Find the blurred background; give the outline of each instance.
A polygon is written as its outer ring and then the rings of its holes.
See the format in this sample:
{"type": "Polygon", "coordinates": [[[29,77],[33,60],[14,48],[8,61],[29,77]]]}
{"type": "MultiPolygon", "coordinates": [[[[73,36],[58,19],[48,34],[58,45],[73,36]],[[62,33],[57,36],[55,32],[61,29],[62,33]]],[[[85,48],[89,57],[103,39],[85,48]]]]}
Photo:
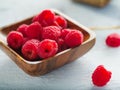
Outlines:
{"type": "MultiPolygon", "coordinates": [[[[52,8],[57,9],[74,19],[83,24],[89,27],[94,26],[105,26],[118,25],[120,24],[119,20],[120,16],[119,10],[120,12],[120,4],[119,6],[120,1],[118,0],[111,0],[109,4],[104,7],[101,8],[88,5],[80,3],[81,2],[76,2],[77,0],[52,0],[53,1],[47,0],[23,0],[25,1],[17,0],[0,0],[0,26],[3,26],[20,20],[30,16],[34,15],[38,13],[42,10],[48,8],[52,8]]],[[[88,0],[88,2],[91,1],[97,1],[95,0],[88,0]]],[[[107,1],[105,0],[96,0],[99,1],[107,1]]],[[[77,1],[82,1],[84,0],[79,0],[77,1]]]]}
{"type": "MultiPolygon", "coordinates": [[[[119,27],[120,23],[120,0],[111,0],[107,5],[103,7],[99,7],[87,4],[84,4],[78,1],[79,2],[77,2],[73,0],[0,0],[0,27],[8,25],[24,19],[31,16],[35,15],[44,9],[48,9],[51,8],[56,9],[89,28],[93,27],[94,28],[95,28],[94,32],[96,33],[96,43],[92,50],[79,59],[56,70],[43,76],[38,77],[34,77],[30,76],[25,73],[5,54],[0,50],[0,90],[120,90],[120,73],[119,69],[120,63],[120,48],[111,48],[106,46],[105,41],[106,36],[113,32],[120,33],[120,29],[118,28],[113,28],[115,27],[119,27]],[[91,75],[96,66],[97,66],[101,64],[103,65],[107,68],[112,71],[112,77],[110,82],[105,86],[100,88],[93,85],[91,81],[91,75]]],[[[108,1],[106,0],[85,0],[94,2],[99,1],[108,1]]]]}

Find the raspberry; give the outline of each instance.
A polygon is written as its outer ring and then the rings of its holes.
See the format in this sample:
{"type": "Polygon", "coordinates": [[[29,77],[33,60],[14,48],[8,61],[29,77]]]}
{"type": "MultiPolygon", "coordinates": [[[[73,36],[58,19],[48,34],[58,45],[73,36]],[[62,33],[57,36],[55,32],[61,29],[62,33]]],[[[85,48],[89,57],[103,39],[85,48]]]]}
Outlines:
{"type": "Polygon", "coordinates": [[[63,51],[63,50],[68,49],[68,47],[65,42],[64,39],[60,38],[57,40],[58,46],[58,52],[63,51]]]}
{"type": "Polygon", "coordinates": [[[25,58],[29,61],[34,61],[38,59],[39,57],[37,53],[37,52],[39,41],[35,39],[30,39],[32,40],[28,40],[22,47],[22,54],[24,57],[25,58]]]}
{"type": "Polygon", "coordinates": [[[61,35],[61,29],[56,26],[48,26],[44,28],[43,27],[42,38],[43,39],[48,39],[57,40],[61,35]]]}
{"type": "Polygon", "coordinates": [[[62,29],[61,26],[60,27],[56,21],[54,21],[54,23],[50,26],[56,26],[61,29],[62,29]]]}
{"type": "Polygon", "coordinates": [[[55,17],[55,13],[50,10],[46,9],[47,10],[44,10],[36,16],[34,17],[32,21],[35,22],[33,21],[38,21],[43,27],[52,25],[54,21],[55,17]]]}
{"type": "Polygon", "coordinates": [[[16,50],[20,49],[23,44],[23,40],[24,41],[22,33],[16,31],[12,31],[8,34],[7,38],[7,42],[10,47],[15,50],[16,50]]]}
{"type": "Polygon", "coordinates": [[[58,45],[55,40],[45,39],[39,43],[38,48],[38,53],[39,57],[43,58],[47,58],[53,56],[57,53],[58,49],[58,45]]]}
{"type": "Polygon", "coordinates": [[[106,39],[106,45],[110,46],[111,47],[116,47],[120,46],[120,35],[116,33],[111,33],[113,34],[108,35],[106,39]]]}
{"type": "Polygon", "coordinates": [[[111,72],[106,70],[103,65],[99,65],[95,70],[92,75],[92,80],[93,84],[100,87],[106,85],[109,81],[111,77],[112,73],[111,72]]]}
{"type": "Polygon", "coordinates": [[[39,20],[38,16],[40,15],[37,15],[33,17],[32,22],[34,22],[39,21],[39,20]]]}
{"type": "Polygon", "coordinates": [[[62,29],[67,28],[67,23],[66,19],[65,19],[61,16],[56,15],[55,17],[55,21],[59,24],[58,25],[62,27],[62,29]]]}
{"type": "Polygon", "coordinates": [[[79,31],[75,29],[74,30],[70,30],[72,31],[68,33],[65,38],[65,43],[71,48],[75,47],[79,45],[83,42],[83,36],[82,32],[79,31]]]}
{"type": "Polygon", "coordinates": [[[71,33],[71,29],[63,29],[61,33],[61,38],[65,39],[66,36],[70,31],[71,33]]]}
{"type": "Polygon", "coordinates": [[[25,37],[24,36],[23,45],[29,40],[31,40],[29,38],[25,37]]]}
{"type": "Polygon", "coordinates": [[[17,28],[17,31],[22,33],[25,38],[26,36],[26,28],[29,26],[25,24],[23,24],[21,25],[17,28]]]}
{"type": "Polygon", "coordinates": [[[41,39],[42,27],[39,23],[40,22],[35,22],[31,24],[26,28],[26,33],[28,38],[33,39],[41,39]]]}

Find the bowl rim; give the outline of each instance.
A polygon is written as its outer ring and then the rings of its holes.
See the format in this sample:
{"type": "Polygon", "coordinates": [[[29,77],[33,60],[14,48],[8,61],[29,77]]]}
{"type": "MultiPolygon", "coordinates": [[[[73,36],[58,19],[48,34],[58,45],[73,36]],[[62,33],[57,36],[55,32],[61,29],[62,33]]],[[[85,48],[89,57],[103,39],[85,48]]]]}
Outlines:
{"type": "MultiPolygon", "coordinates": [[[[24,58],[12,49],[8,46],[2,41],[1,36],[0,38],[0,45],[1,45],[8,49],[9,51],[10,49],[10,52],[14,54],[16,56],[20,58],[20,60],[21,60],[25,63],[31,64],[32,65],[42,63],[47,61],[45,60],[51,60],[51,58],[53,58],[65,53],[73,49],[74,48],[70,48],[65,50],[58,53],[52,57],[51,57],[37,61],[29,61],[24,58]]],[[[92,40],[96,37],[96,35],[93,31],[81,24],[74,20],[70,17],[64,14],[58,10],[56,9],[49,9],[52,10],[54,12],[59,14],[60,15],[61,15],[65,18],[70,21],[73,21],[71,22],[78,26],[82,28],[84,30],[90,35],[88,39],[84,41],[81,45],[83,45],[88,42],[92,40]]],[[[4,27],[8,27],[15,24],[16,23],[23,22],[21,21],[26,20],[34,16],[36,15],[34,15],[32,16],[27,18],[16,22],[5,26],[2,26],[0,29],[0,34],[1,32],[4,27]]],[[[78,47],[73,47],[76,48],[78,47]]]]}

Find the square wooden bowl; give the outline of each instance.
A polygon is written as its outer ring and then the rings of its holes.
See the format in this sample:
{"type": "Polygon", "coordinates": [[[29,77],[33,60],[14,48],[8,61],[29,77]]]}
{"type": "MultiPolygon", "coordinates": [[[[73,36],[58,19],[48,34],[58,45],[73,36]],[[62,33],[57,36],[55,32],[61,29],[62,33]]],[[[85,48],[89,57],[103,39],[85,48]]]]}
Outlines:
{"type": "Polygon", "coordinates": [[[33,16],[29,18],[23,20],[19,22],[17,22],[13,24],[3,27],[0,29],[0,47],[14,62],[24,71],[28,74],[33,76],[37,76],[42,75],[51,71],[66,64],[75,60],[80,57],[86,53],[94,46],[95,42],[95,33],[84,26],[75,21],[69,17],[60,12],[56,10],[52,10],[56,13],[55,14],[63,16],[67,21],[68,23],[68,28],[72,28],[80,30],[84,35],[84,42],[80,45],[77,47],[68,49],[56,54],[55,56],[45,59],[38,61],[31,62],[26,60],[20,55],[8,46],[6,41],[6,37],[9,32],[13,30],[15,30],[22,24],[30,24],[32,20],[33,16]]]}

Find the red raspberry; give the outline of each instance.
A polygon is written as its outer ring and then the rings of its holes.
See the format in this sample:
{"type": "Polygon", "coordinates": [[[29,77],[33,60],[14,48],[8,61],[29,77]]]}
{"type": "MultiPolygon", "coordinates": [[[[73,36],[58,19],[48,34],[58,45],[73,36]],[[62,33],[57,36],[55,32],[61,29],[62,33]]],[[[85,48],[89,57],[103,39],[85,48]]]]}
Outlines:
{"type": "Polygon", "coordinates": [[[8,34],[7,38],[7,42],[10,47],[15,50],[16,50],[20,49],[23,44],[24,39],[22,33],[16,31],[12,31],[8,34]]]}
{"type": "Polygon", "coordinates": [[[61,35],[61,29],[56,26],[48,26],[44,28],[42,34],[42,39],[48,39],[57,40],[61,35]]]}
{"type": "Polygon", "coordinates": [[[26,36],[26,28],[29,26],[25,24],[23,24],[21,25],[17,28],[17,31],[22,33],[25,38],[26,36]]]}
{"type": "Polygon", "coordinates": [[[33,17],[32,22],[34,22],[39,21],[39,17],[38,19],[39,15],[37,15],[33,17]]]}
{"type": "Polygon", "coordinates": [[[23,45],[29,40],[31,40],[29,38],[25,37],[24,38],[23,45]]]}
{"type": "Polygon", "coordinates": [[[111,72],[106,70],[103,65],[99,65],[95,70],[92,75],[92,80],[93,84],[100,87],[106,85],[109,81],[111,77],[112,73],[111,72]]]}
{"type": "Polygon", "coordinates": [[[110,46],[111,47],[116,47],[120,46],[120,34],[116,33],[111,33],[113,34],[108,35],[106,39],[106,45],[110,46]]]}
{"type": "Polygon", "coordinates": [[[62,29],[67,28],[67,23],[66,19],[65,19],[61,16],[56,15],[55,18],[55,22],[57,22],[59,26],[63,27],[62,28],[62,29]]]}
{"type": "Polygon", "coordinates": [[[60,38],[57,40],[58,46],[58,52],[63,51],[63,50],[68,49],[68,47],[65,42],[64,39],[60,38]]]}
{"type": "Polygon", "coordinates": [[[56,41],[48,39],[45,39],[39,43],[38,48],[38,53],[39,57],[43,58],[47,58],[53,56],[57,53],[58,49],[58,43],[57,45],[56,41]]]}
{"type": "Polygon", "coordinates": [[[71,32],[71,29],[63,29],[61,33],[61,38],[64,39],[65,39],[66,35],[70,32],[71,32]]]}
{"type": "Polygon", "coordinates": [[[31,24],[26,28],[26,33],[28,38],[33,39],[41,39],[42,27],[39,23],[40,22],[35,22],[31,24]]]}
{"type": "Polygon", "coordinates": [[[68,33],[65,38],[65,42],[70,48],[75,47],[79,45],[83,42],[83,36],[82,32],[79,31],[75,29],[74,30],[70,30],[72,31],[68,33]]]}
{"type": "Polygon", "coordinates": [[[55,17],[55,13],[50,10],[46,9],[47,10],[43,10],[41,13],[34,17],[32,21],[35,22],[33,21],[38,21],[43,27],[52,25],[54,21],[55,17]]]}
{"type": "Polygon", "coordinates": [[[32,40],[28,40],[22,47],[22,53],[24,57],[25,58],[29,61],[34,61],[38,59],[39,57],[37,53],[37,52],[39,41],[35,39],[30,39],[32,40]]]}
{"type": "Polygon", "coordinates": [[[62,29],[61,26],[60,27],[56,21],[54,21],[54,23],[50,26],[56,26],[61,29],[62,29]]]}

